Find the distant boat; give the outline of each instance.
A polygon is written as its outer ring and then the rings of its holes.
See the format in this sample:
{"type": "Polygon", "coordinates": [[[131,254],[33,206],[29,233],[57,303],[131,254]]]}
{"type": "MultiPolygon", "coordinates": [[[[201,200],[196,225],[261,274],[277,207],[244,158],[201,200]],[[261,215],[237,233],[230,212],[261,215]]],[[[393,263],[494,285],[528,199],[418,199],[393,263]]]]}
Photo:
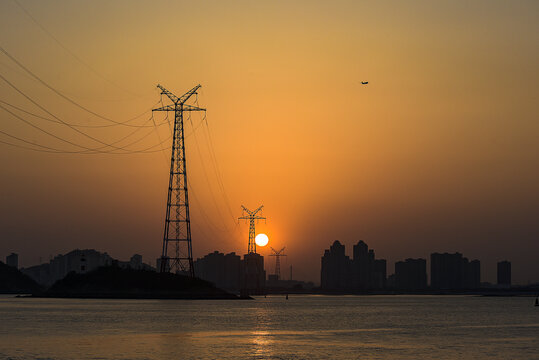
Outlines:
{"type": "Polygon", "coordinates": [[[363,85],[366,85],[370,82],[366,81],[361,81],[362,86],[363,85]]]}

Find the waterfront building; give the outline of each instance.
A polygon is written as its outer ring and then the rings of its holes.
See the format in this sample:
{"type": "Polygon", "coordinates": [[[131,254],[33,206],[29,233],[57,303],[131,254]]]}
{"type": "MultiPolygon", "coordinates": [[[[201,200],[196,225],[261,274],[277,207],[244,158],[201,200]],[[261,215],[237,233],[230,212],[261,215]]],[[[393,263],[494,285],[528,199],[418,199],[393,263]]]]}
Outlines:
{"type": "Polygon", "coordinates": [[[321,260],[321,289],[329,291],[360,292],[376,289],[381,289],[385,287],[387,274],[386,269],[386,260],[382,259],[375,259],[375,255],[374,250],[370,249],[364,241],[360,240],[357,244],[353,246],[353,257],[351,260],[345,253],[345,246],[338,241],[335,241],[330,248],[326,250],[321,260]]]}
{"type": "Polygon", "coordinates": [[[374,289],[382,289],[386,288],[387,274],[387,263],[385,259],[375,259],[374,264],[373,284],[372,284],[374,289]]]}
{"type": "Polygon", "coordinates": [[[58,280],[63,279],[69,272],[85,273],[93,270],[101,266],[105,266],[112,265],[113,260],[106,252],[102,253],[92,249],[88,249],[82,250],[76,249],[64,255],[57,255],[47,263],[21,269],[22,272],[29,276],[41,285],[49,286],[58,280]]]}
{"type": "Polygon", "coordinates": [[[467,265],[466,279],[465,288],[470,289],[479,289],[481,286],[481,280],[480,261],[478,260],[471,260],[467,265]]]}
{"type": "Polygon", "coordinates": [[[351,266],[349,257],[345,255],[345,246],[341,244],[337,239],[325,252],[321,260],[321,287],[323,290],[336,291],[344,291],[350,289],[350,266],[351,266]]]}
{"type": "Polygon", "coordinates": [[[364,241],[360,240],[357,244],[353,246],[353,258],[351,263],[352,275],[352,288],[358,290],[367,290],[373,288],[374,267],[375,257],[374,250],[368,248],[368,246],[364,241]]]}
{"type": "Polygon", "coordinates": [[[297,280],[290,280],[279,279],[276,274],[269,274],[266,284],[266,289],[267,293],[280,293],[292,291],[312,290],[315,286],[313,282],[308,282],[297,280]]]}
{"type": "Polygon", "coordinates": [[[264,269],[264,257],[257,253],[252,252],[244,255],[241,268],[242,272],[241,274],[242,284],[241,289],[244,295],[261,295],[265,293],[265,285],[266,273],[264,269]]]}
{"type": "Polygon", "coordinates": [[[427,288],[426,259],[413,259],[409,258],[404,261],[399,261],[395,263],[395,287],[400,290],[422,290],[427,288]]]}
{"type": "Polygon", "coordinates": [[[50,286],[55,282],[64,278],[69,272],[85,273],[89,272],[103,266],[117,266],[123,268],[128,268],[140,270],[155,270],[149,265],[142,263],[142,256],[137,254],[133,255],[130,260],[125,262],[116,260],[106,253],[102,253],[93,249],[83,249],[85,250],[76,249],[64,255],[61,254],[56,256],[47,263],[21,269],[22,272],[30,277],[40,284],[46,286],[50,286]]]}
{"type": "Polygon", "coordinates": [[[204,280],[214,283],[218,288],[235,291],[239,291],[241,284],[241,276],[242,272],[241,267],[242,264],[240,256],[236,255],[234,252],[226,254],[216,251],[201,258],[199,258],[194,262],[195,274],[198,277],[204,280]]]}
{"type": "Polygon", "coordinates": [[[216,287],[235,292],[240,291],[246,295],[257,295],[265,293],[266,280],[266,273],[264,269],[264,257],[256,253],[245,254],[243,260],[233,252],[226,255],[218,251],[213,252],[197,259],[194,263],[195,275],[202,279],[213,283],[216,287]]]}
{"type": "Polygon", "coordinates": [[[14,253],[9,254],[11,255],[6,256],[6,265],[14,267],[18,269],[18,254],[14,253]]]}
{"type": "Polygon", "coordinates": [[[476,289],[480,287],[480,264],[479,260],[474,260],[470,262],[458,252],[453,254],[445,253],[435,253],[431,254],[431,288],[436,289],[445,289],[449,290],[466,289],[476,289]]]}
{"type": "Polygon", "coordinates": [[[498,286],[509,287],[511,286],[511,262],[505,260],[497,263],[497,282],[498,286]]]}

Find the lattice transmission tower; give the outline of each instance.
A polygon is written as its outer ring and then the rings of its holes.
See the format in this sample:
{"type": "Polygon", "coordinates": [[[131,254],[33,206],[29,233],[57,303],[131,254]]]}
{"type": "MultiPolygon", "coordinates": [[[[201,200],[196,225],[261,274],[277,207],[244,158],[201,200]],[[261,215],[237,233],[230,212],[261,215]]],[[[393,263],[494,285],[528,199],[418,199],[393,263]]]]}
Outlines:
{"type": "Polygon", "coordinates": [[[189,206],[185,148],[184,135],[183,113],[187,111],[206,111],[205,109],[186,104],[191,97],[196,94],[201,85],[196,86],[180,97],[178,97],[160,85],[156,85],[174,104],[160,107],[152,110],[157,111],[175,112],[171,160],[163,241],[160,269],[161,272],[175,272],[194,277],[189,206]]]}
{"type": "Polygon", "coordinates": [[[285,247],[284,247],[278,251],[271,247],[269,248],[272,250],[272,254],[269,256],[274,256],[275,258],[275,275],[277,276],[277,280],[281,278],[280,265],[280,257],[285,256],[287,255],[285,254],[284,253],[285,247]]]}
{"type": "Polygon", "coordinates": [[[261,211],[263,207],[263,205],[253,211],[251,211],[242,205],[242,208],[244,212],[243,216],[238,218],[241,220],[249,220],[250,225],[249,229],[248,250],[248,254],[252,253],[256,253],[255,232],[255,220],[265,220],[266,218],[256,214],[261,211]],[[247,213],[247,215],[244,214],[247,213]]]}

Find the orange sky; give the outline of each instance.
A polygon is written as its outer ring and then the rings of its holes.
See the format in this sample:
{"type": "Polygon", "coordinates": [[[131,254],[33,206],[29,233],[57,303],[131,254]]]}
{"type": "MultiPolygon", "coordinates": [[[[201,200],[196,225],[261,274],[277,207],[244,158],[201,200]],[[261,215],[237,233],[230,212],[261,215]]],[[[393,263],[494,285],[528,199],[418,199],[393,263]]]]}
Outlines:
{"type": "MultiPolygon", "coordinates": [[[[320,255],[336,238],[345,244],[350,255],[352,244],[363,238],[378,256],[388,259],[388,274],[393,273],[393,262],[408,257],[427,257],[434,251],[458,251],[482,261],[482,280],[495,281],[495,262],[506,258],[513,261],[514,279],[519,282],[539,281],[539,225],[539,142],[538,103],[539,87],[539,4],[535,1],[360,2],[356,1],[240,2],[98,1],[86,2],[17,0],[43,28],[38,25],[12,0],[0,2],[0,45],[48,84],[93,111],[121,122],[144,112],[159,102],[158,82],[179,95],[201,83],[200,105],[208,109],[207,120],[229,205],[220,189],[210,155],[207,129],[201,125],[186,141],[192,199],[193,245],[195,258],[214,250],[246,252],[248,224],[235,225],[242,204],[253,209],[263,203],[268,221],[257,228],[268,233],[273,248],[288,247],[284,267],[293,264],[296,277],[319,281],[320,255]]],[[[125,260],[136,251],[153,263],[161,248],[168,175],[168,152],[126,155],[46,154],[0,145],[0,255],[18,251],[23,266],[75,248],[95,248],[125,260]]],[[[4,55],[0,53],[0,74],[56,115],[75,124],[100,125],[108,123],[80,110],[32,79],[4,55]]],[[[0,109],[0,130],[33,142],[68,150],[77,148],[39,132],[0,109]]],[[[23,118],[65,139],[91,148],[101,145],[64,127],[27,116],[23,118]]],[[[46,116],[0,79],[0,100],[46,116]]],[[[83,130],[102,141],[113,142],[133,130],[119,126],[83,130]]],[[[148,137],[131,147],[138,150],[160,142],[152,127],[139,130],[148,137]]],[[[166,124],[159,127],[159,139],[164,140],[170,133],[166,124]]],[[[192,118],[195,128],[202,118],[198,113],[192,118]]],[[[155,115],[156,122],[164,122],[163,112],[155,115]]],[[[149,113],[133,122],[146,123],[149,113]]],[[[0,134],[1,141],[14,140],[0,134]]]]}

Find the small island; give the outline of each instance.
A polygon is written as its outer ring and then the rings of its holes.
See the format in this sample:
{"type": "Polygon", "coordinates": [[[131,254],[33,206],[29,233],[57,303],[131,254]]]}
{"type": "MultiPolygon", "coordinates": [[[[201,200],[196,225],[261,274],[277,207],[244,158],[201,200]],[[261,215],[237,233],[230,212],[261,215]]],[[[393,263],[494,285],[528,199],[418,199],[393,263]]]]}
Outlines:
{"type": "Polygon", "coordinates": [[[2,264],[2,273],[6,281],[2,284],[11,284],[9,288],[5,285],[4,293],[31,294],[31,297],[60,298],[135,299],[240,299],[237,295],[232,294],[218,288],[208,281],[171,273],[160,273],[153,271],[128,269],[112,266],[100,267],[93,271],[86,273],[79,273],[71,272],[64,278],[56,282],[49,289],[44,290],[32,280],[15,269],[2,264]]]}
{"type": "Polygon", "coordinates": [[[39,292],[42,290],[41,286],[30,277],[22,273],[15,267],[9,266],[4,263],[0,261],[0,294],[31,294],[39,292]]]}

